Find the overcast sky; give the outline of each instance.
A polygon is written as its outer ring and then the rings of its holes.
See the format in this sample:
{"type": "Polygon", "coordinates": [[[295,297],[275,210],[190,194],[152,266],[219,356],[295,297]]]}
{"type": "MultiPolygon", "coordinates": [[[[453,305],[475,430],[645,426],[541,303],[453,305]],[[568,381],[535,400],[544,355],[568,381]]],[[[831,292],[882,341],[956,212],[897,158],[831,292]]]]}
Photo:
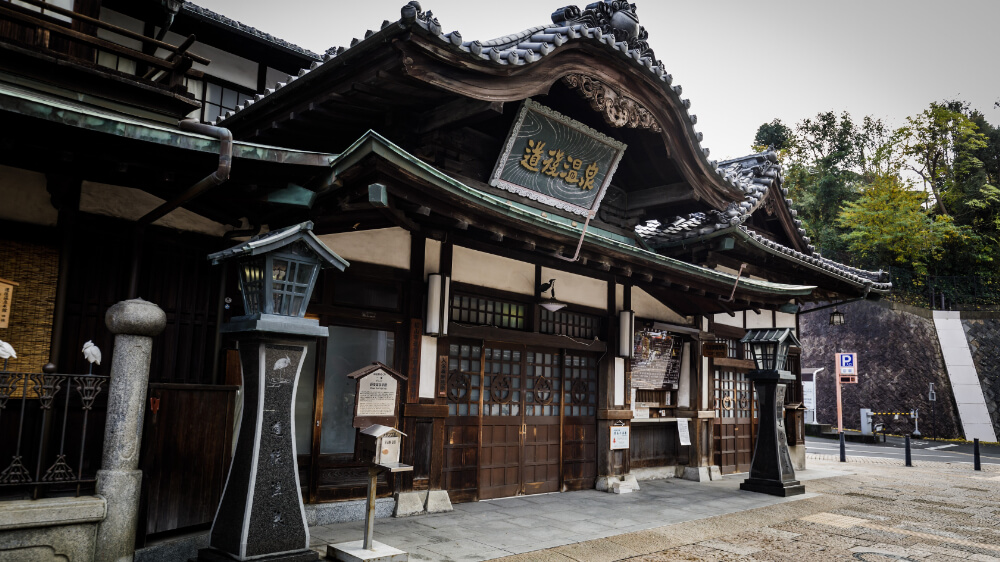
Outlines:
{"type": "MultiPolygon", "coordinates": [[[[929,1],[925,0],[688,0],[684,1],[638,0],[636,13],[649,35],[649,43],[689,99],[712,158],[720,160],[747,154],[758,126],[777,117],[790,126],[823,110],[848,111],[859,121],[864,114],[882,118],[895,127],[936,100],[963,99],[985,114],[989,122],[1000,125],[1000,111],[993,104],[1000,100],[1000,0],[929,1]]],[[[320,54],[331,46],[348,45],[353,37],[363,38],[366,29],[379,29],[382,20],[398,21],[404,0],[280,0],[198,0],[194,2],[320,54]]],[[[465,40],[486,40],[550,22],[550,14],[564,4],[557,0],[496,0],[489,2],[449,0],[421,0],[422,8],[433,11],[445,31],[459,30],[465,40]]]]}

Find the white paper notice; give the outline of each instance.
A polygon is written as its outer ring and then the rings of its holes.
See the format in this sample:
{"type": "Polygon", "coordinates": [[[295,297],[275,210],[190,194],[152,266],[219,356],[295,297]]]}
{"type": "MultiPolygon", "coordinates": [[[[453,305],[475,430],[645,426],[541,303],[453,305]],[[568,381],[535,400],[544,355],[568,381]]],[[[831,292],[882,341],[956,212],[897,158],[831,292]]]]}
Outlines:
{"type": "Polygon", "coordinates": [[[677,424],[680,443],[682,445],[687,446],[691,445],[690,435],[689,430],[689,419],[677,419],[677,424]]]}

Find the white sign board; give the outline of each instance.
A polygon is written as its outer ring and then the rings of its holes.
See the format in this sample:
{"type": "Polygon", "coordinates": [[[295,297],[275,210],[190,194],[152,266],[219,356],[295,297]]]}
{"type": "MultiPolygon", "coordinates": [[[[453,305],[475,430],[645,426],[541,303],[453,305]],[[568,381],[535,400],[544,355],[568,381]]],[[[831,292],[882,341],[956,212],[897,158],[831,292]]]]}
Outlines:
{"type": "Polygon", "coordinates": [[[401,437],[397,434],[383,436],[381,440],[381,447],[378,458],[380,464],[390,464],[399,462],[401,437]]]}
{"type": "Polygon", "coordinates": [[[393,416],[395,412],[397,385],[396,378],[380,370],[362,378],[359,385],[358,396],[357,417],[368,417],[393,416]]]}
{"type": "Polygon", "coordinates": [[[627,426],[610,426],[611,450],[628,449],[630,445],[629,444],[630,428],[627,426]]]}
{"type": "Polygon", "coordinates": [[[692,444],[691,443],[689,428],[689,420],[684,418],[679,418],[677,422],[678,433],[680,444],[684,446],[688,446],[692,444]]]}
{"type": "Polygon", "coordinates": [[[811,411],[815,410],[815,381],[802,381],[803,395],[803,405],[805,409],[811,411]]]}

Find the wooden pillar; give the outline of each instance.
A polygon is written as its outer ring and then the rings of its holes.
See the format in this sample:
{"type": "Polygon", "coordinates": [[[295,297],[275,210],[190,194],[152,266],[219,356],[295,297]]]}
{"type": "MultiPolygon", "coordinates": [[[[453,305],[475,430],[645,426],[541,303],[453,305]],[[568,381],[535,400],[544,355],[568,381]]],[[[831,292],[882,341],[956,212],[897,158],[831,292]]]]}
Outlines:
{"type": "Polygon", "coordinates": [[[52,204],[58,211],[57,224],[60,240],[58,277],[50,345],[49,362],[43,370],[50,373],[56,372],[62,349],[62,342],[69,278],[76,233],[76,225],[79,209],[82,184],[82,179],[48,174],[46,178],[47,182],[47,190],[50,194],[52,204]]]}

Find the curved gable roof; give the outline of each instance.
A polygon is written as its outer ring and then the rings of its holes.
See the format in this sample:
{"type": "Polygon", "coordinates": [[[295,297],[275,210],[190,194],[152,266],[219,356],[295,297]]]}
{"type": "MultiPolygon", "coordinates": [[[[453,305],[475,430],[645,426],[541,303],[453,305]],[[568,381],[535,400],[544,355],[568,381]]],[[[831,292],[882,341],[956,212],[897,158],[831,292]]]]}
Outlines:
{"type": "Polygon", "coordinates": [[[379,31],[368,31],[363,39],[355,39],[348,48],[330,49],[323,58],[272,89],[219,118],[217,124],[233,128],[252,121],[262,106],[273,107],[285,100],[297,100],[295,94],[345,66],[390,50],[393,42],[401,43],[403,72],[440,88],[478,99],[494,101],[516,101],[547,90],[552,84],[568,75],[590,72],[648,104],[647,110],[655,116],[668,151],[700,198],[715,208],[724,208],[729,202],[742,200],[743,193],[736,179],[725,175],[701,143],[703,136],[693,128],[698,118],[689,112],[690,101],[681,97],[682,91],[646,43],[646,31],[635,18],[635,5],[618,0],[604,0],[589,5],[584,11],[572,5],[557,10],[552,17],[554,22],[488,41],[466,41],[458,30],[445,33],[438,19],[414,1],[402,7],[400,19],[395,22],[384,21],[379,31]],[[415,62],[406,50],[426,54],[438,64],[445,64],[458,78],[453,79],[432,69],[414,68],[415,62]],[[520,79],[525,87],[518,89],[500,87],[520,79]],[[595,56],[607,62],[594,65],[595,56]]]}

